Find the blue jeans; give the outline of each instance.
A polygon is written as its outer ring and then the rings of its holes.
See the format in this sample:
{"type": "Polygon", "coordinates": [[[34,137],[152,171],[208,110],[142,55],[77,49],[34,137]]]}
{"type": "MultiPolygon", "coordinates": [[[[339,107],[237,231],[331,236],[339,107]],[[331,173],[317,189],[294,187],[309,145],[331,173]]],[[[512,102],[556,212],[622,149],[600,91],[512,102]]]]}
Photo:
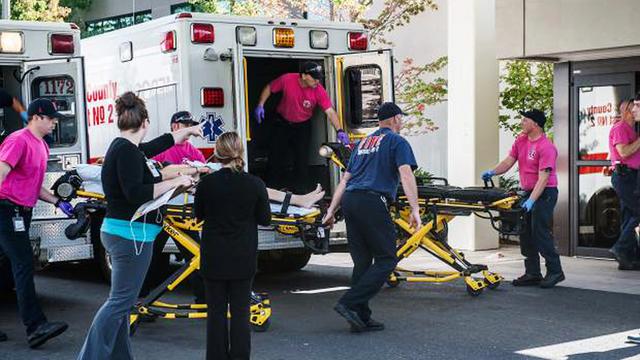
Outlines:
{"type": "MultiPolygon", "coordinates": [[[[101,241],[111,258],[112,264],[111,289],[107,300],[96,314],[83,346],[77,360],[89,359],[93,360],[112,359],[125,360],[133,358],[129,336],[129,315],[136,302],[153,254],[153,243],[144,243],[141,254],[136,255],[133,241],[109,234],[101,232],[101,241]]],[[[143,244],[137,243],[138,248],[143,244]]]]}
{"type": "Polygon", "coordinates": [[[635,231],[635,227],[640,224],[640,217],[639,206],[640,198],[633,193],[636,189],[637,171],[629,171],[623,174],[615,171],[612,176],[612,184],[620,201],[621,219],[621,224],[620,235],[617,241],[612,248],[612,252],[616,253],[625,258],[633,260],[636,256],[638,245],[635,231]]]}
{"type": "Polygon", "coordinates": [[[555,247],[551,225],[552,227],[553,212],[557,201],[558,193],[557,188],[546,188],[534,204],[532,210],[525,215],[525,229],[524,233],[520,235],[520,243],[521,253],[525,258],[525,270],[528,275],[541,276],[540,259],[541,254],[545,260],[548,275],[562,272],[560,258],[555,247]]]}
{"type": "Polygon", "coordinates": [[[0,204],[0,251],[3,252],[10,261],[16,289],[18,307],[23,323],[26,327],[27,334],[33,333],[38,326],[47,321],[38,302],[35,290],[34,279],[33,253],[29,237],[29,229],[31,221],[31,211],[4,203],[0,204]],[[24,219],[25,231],[14,232],[13,218],[18,214],[24,219]]]}

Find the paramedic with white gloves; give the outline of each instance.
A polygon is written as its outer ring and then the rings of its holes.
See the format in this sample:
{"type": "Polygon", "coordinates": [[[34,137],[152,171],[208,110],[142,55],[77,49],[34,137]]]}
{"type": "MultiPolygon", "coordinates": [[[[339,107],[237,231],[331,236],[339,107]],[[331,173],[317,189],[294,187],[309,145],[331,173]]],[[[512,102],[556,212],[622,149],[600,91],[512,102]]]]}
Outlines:
{"type": "MultiPolygon", "coordinates": [[[[323,68],[315,62],[305,62],[300,73],[287,73],[274,80],[263,89],[254,112],[257,123],[261,124],[265,116],[264,105],[272,93],[283,93],[282,98],[276,109],[271,147],[269,155],[268,178],[271,187],[279,188],[286,186],[284,176],[289,152],[293,150],[294,168],[294,179],[306,181],[308,172],[308,158],[312,124],[310,120],[316,106],[320,106],[337,131],[337,139],[345,145],[349,144],[349,135],[342,129],[337,113],[332,106],[331,101],[320,81],[323,77],[323,68]]],[[[292,190],[298,193],[304,193],[309,190],[304,185],[292,190]]]]}

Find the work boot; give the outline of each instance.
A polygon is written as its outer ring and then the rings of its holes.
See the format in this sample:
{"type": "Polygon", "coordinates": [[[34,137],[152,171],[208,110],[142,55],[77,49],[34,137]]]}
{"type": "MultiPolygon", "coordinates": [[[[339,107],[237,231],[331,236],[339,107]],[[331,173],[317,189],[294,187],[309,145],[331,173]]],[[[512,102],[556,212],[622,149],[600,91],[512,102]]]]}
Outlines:
{"type": "Polygon", "coordinates": [[[608,251],[613,255],[615,259],[618,263],[618,270],[636,270],[640,269],[640,267],[638,263],[633,261],[630,259],[625,255],[619,252],[613,248],[612,248],[608,251]]]}
{"type": "Polygon", "coordinates": [[[627,341],[628,342],[634,343],[636,344],[640,344],[640,335],[638,336],[628,336],[627,341]]]}
{"type": "Polygon", "coordinates": [[[356,312],[350,309],[345,305],[339,302],[334,308],[335,311],[344,318],[345,318],[347,322],[351,325],[351,332],[360,332],[365,331],[366,325],[356,312]]]}
{"type": "Polygon", "coordinates": [[[541,276],[526,274],[525,272],[525,274],[516,279],[513,280],[512,283],[513,286],[538,286],[542,280],[541,276]]]}
{"type": "Polygon", "coordinates": [[[63,333],[68,328],[68,324],[61,322],[45,322],[39,326],[35,331],[28,335],[28,343],[31,348],[36,348],[42,345],[47,341],[63,333]]]}
{"type": "Polygon", "coordinates": [[[6,334],[4,332],[0,331],[0,342],[3,342],[8,340],[8,338],[6,334]]]}
{"type": "Polygon", "coordinates": [[[560,273],[553,273],[549,274],[549,272],[540,283],[540,287],[543,288],[551,288],[555,286],[558,283],[565,280],[565,277],[563,272],[558,272],[560,273]]]}
{"type": "Polygon", "coordinates": [[[365,321],[364,320],[365,326],[366,325],[364,329],[355,328],[353,325],[351,328],[351,332],[359,332],[380,331],[385,329],[385,328],[384,324],[380,322],[374,320],[370,318],[369,320],[365,321]]]}

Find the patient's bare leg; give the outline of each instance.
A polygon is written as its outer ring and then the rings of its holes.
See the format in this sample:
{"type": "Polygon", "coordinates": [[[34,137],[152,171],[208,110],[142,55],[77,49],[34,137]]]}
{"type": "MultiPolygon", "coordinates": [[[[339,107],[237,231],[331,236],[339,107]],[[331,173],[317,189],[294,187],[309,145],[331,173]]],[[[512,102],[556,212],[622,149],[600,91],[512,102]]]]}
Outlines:
{"type": "MultiPolygon", "coordinates": [[[[309,193],[302,195],[293,194],[291,198],[290,203],[294,205],[307,208],[311,207],[318,201],[324,197],[325,192],[319,184],[318,184],[315,190],[309,193]]],[[[285,197],[286,193],[284,192],[269,188],[267,188],[268,196],[270,200],[278,202],[283,202],[285,197]]]]}

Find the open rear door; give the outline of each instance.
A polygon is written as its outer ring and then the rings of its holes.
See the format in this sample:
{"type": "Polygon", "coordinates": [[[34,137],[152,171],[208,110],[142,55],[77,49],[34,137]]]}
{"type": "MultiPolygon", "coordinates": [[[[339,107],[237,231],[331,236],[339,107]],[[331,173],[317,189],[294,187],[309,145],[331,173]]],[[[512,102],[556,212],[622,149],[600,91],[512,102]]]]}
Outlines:
{"type": "Polygon", "coordinates": [[[251,140],[250,128],[248,123],[249,119],[249,112],[247,98],[247,93],[246,60],[243,53],[243,47],[241,44],[237,43],[234,50],[233,57],[233,80],[234,111],[236,124],[236,130],[245,144],[244,148],[245,164],[248,164],[247,142],[251,140]]]}
{"type": "Polygon", "coordinates": [[[377,110],[380,104],[384,102],[394,101],[393,59],[391,50],[378,50],[365,52],[335,55],[334,62],[336,85],[336,108],[343,126],[354,140],[374,131],[377,127],[377,110]]]}

